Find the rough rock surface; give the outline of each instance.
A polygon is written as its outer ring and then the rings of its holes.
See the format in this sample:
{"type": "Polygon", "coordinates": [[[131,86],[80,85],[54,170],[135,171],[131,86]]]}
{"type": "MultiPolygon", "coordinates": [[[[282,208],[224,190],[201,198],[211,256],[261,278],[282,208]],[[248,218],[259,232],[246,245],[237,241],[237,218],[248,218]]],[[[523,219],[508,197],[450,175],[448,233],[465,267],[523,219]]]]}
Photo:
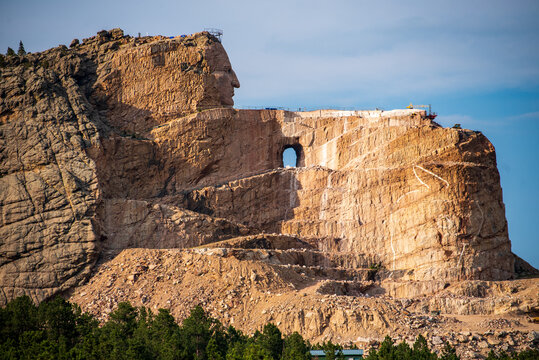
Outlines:
{"type": "MultiPolygon", "coordinates": [[[[215,110],[170,122],[167,126],[153,130],[150,138],[173,149],[186,143],[197,129],[204,127],[204,143],[193,143],[182,160],[198,165],[173,176],[164,192],[173,194],[183,188],[208,213],[227,218],[267,231],[290,234],[314,240],[319,248],[362,254],[376,254],[385,267],[392,270],[412,270],[410,277],[416,280],[447,279],[507,279],[513,275],[514,269],[493,147],[483,135],[474,131],[441,128],[417,111],[364,112],[313,114],[282,112],[215,110]],[[288,146],[298,147],[302,166],[294,169],[275,169],[280,165],[282,150],[288,146]],[[231,142],[236,138],[253,139],[249,142],[231,142]],[[201,153],[206,154],[201,161],[192,161],[201,153]]],[[[175,151],[171,164],[180,162],[175,151]]]]}
{"type": "Polygon", "coordinates": [[[270,235],[265,237],[250,236],[224,241],[213,247],[201,247],[190,249],[126,249],[110,261],[102,265],[88,283],[71,293],[71,299],[102,320],[123,300],[155,310],[162,308],[169,309],[177,319],[184,319],[195,305],[201,305],[214,317],[251,334],[269,322],[274,322],[286,335],[296,330],[315,343],[330,340],[345,344],[351,343],[367,348],[381,342],[388,333],[397,341],[413,342],[418,335],[424,335],[432,346],[440,352],[446,340],[454,346],[463,359],[486,355],[490,350],[517,351],[538,346],[537,334],[539,325],[529,320],[539,312],[539,282],[535,279],[490,282],[474,280],[458,281],[430,296],[392,297],[384,293],[385,281],[379,279],[385,275],[370,269],[362,270],[359,263],[352,263],[344,254],[317,252],[296,240],[281,236],[270,235]],[[287,241],[296,249],[275,250],[275,246],[287,241]]]}
{"type": "Polygon", "coordinates": [[[180,319],[195,303],[205,305],[215,317],[251,332],[271,320],[287,333],[296,330],[312,340],[352,341],[361,344],[377,341],[390,331],[404,339],[428,330],[434,346],[447,338],[459,344],[462,353],[487,350],[504,342],[487,335],[449,335],[473,326],[470,317],[483,315],[486,327],[505,326],[514,348],[537,344],[526,331],[539,329],[524,316],[538,316],[537,279],[506,281],[520,275],[536,276],[537,271],[512,254],[493,145],[480,132],[440,127],[421,110],[292,112],[276,110],[234,110],[232,97],[239,84],[221,43],[207,32],[175,38],[155,37],[132,38],[117,29],[41,53],[0,59],[0,95],[0,305],[21,294],[29,294],[38,302],[60,292],[100,316],[105,316],[119,300],[129,300],[138,305],[169,308],[180,319]],[[298,168],[283,168],[282,152],[291,146],[298,154],[298,168]]]}
{"type": "MultiPolygon", "coordinates": [[[[2,59],[0,90],[0,132],[1,136],[0,205],[2,216],[0,226],[0,303],[26,293],[38,301],[70,288],[87,279],[102,250],[133,246],[166,247],[189,246],[222,239],[224,234],[245,235],[245,229],[224,219],[211,219],[212,224],[205,227],[196,238],[183,236],[184,231],[178,228],[188,223],[192,229],[209,222],[204,217],[176,207],[151,203],[130,202],[122,193],[109,194],[106,174],[123,177],[135,168],[143,178],[151,176],[152,160],[148,142],[134,140],[138,134],[170,117],[180,116],[211,106],[229,106],[234,86],[239,86],[221,44],[206,33],[170,40],[163,37],[130,38],[117,29],[85,40],[69,49],[65,45],[41,53],[2,59]],[[107,169],[106,156],[122,157],[124,169],[107,169]],[[230,80],[228,88],[220,83],[226,70],[230,80]],[[136,221],[146,221],[146,232],[138,230],[136,221]],[[121,154],[114,153],[114,146],[125,152],[121,154]],[[131,152],[129,146],[140,150],[139,154],[131,152]],[[111,243],[108,233],[117,234],[111,243]],[[132,231],[138,234],[128,239],[132,231]],[[118,232],[131,225],[128,231],[118,232]]],[[[130,191],[137,192],[132,183],[130,191]]]]}

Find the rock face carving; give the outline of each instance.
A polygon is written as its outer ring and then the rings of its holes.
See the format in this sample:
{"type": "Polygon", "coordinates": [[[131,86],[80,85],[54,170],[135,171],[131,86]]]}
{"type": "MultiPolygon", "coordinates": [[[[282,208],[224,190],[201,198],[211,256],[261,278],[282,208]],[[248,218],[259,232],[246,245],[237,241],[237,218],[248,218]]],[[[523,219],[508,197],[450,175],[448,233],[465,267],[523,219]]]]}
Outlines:
{"type": "Polygon", "coordinates": [[[101,103],[111,126],[132,135],[142,134],[155,126],[197,111],[218,106],[233,106],[234,88],[241,86],[230,64],[228,57],[221,44],[214,38],[202,35],[196,35],[185,38],[172,40],[168,39],[146,40],[147,44],[139,44],[137,39],[129,39],[128,44],[122,45],[125,39],[120,40],[120,46],[107,45],[113,49],[106,52],[97,60],[96,79],[92,96],[101,103]]]}
{"type": "MultiPolygon", "coordinates": [[[[19,58],[6,58],[7,65],[1,69],[0,100],[1,161],[0,202],[2,214],[0,232],[0,304],[25,293],[40,301],[57,293],[75,290],[74,300],[84,303],[80,285],[90,278],[89,286],[101,284],[100,275],[123,249],[136,248],[165,262],[179,260],[189,267],[207,255],[217,256],[219,265],[241,269],[225,276],[250,278],[255,287],[271,286],[271,279],[287,278],[272,286],[283,290],[320,282],[319,294],[362,294],[376,282],[379,290],[393,296],[410,296],[442,291],[449,282],[469,280],[503,280],[513,278],[515,257],[511,252],[494,149],[481,132],[442,128],[420,110],[291,112],[276,110],[233,110],[234,87],[240,86],[221,44],[207,32],[171,39],[160,37],[130,38],[115,30],[101,33],[69,49],[61,47],[19,58]],[[282,168],[282,152],[292,146],[299,154],[298,168],[282,168]],[[257,275],[250,275],[245,260],[258,262],[268,284],[257,282],[257,275]],[[213,249],[181,250],[202,246],[213,249]]],[[[312,334],[324,330],[313,326],[312,334]]]]}
{"type": "MultiPolygon", "coordinates": [[[[107,201],[107,175],[122,176],[116,170],[96,167],[95,153],[100,165],[106,166],[106,156],[122,156],[126,174],[136,169],[143,178],[151,175],[154,144],[134,140],[149,129],[170,119],[211,107],[232,106],[233,87],[239,87],[239,83],[231,68],[225,51],[217,40],[205,33],[173,40],[157,37],[137,39],[125,36],[120,29],[102,32],[69,49],[63,46],[41,53],[5,59],[1,68],[0,99],[1,158],[0,205],[2,214],[0,233],[0,304],[25,293],[38,301],[71,288],[87,278],[100,254],[111,246],[142,244],[148,239],[159,237],[153,246],[163,246],[169,233],[176,235],[175,243],[183,232],[172,225],[176,218],[189,217],[184,210],[173,207],[135,203],[123,207],[107,201]],[[114,225],[125,226],[132,220],[135,224],[137,214],[167,214],[171,211],[175,214],[166,220],[161,233],[137,234],[145,240],[132,239],[107,242],[107,225],[111,222],[104,217],[117,207],[124,216],[114,225]]],[[[217,229],[204,228],[212,234],[208,239],[220,239],[223,234],[241,234],[240,227],[226,221],[210,219],[217,229]]],[[[194,240],[186,240],[186,244],[194,245],[206,238],[202,230],[194,240]]]]}

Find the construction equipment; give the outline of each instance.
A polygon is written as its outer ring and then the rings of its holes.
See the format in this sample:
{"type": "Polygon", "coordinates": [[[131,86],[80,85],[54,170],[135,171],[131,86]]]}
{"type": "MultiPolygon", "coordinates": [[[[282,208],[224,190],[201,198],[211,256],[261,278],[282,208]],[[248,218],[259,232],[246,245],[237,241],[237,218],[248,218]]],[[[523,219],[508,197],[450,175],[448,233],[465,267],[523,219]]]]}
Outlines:
{"type": "Polygon", "coordinates": [[[432,112],[430,103],[429,105],[414,105],[411,103],[405,108],[410,109],[416,109],[423,108],[428,109],[427,118],[431,119],[432,120],[436,118],[438,113],[432,112]]]}

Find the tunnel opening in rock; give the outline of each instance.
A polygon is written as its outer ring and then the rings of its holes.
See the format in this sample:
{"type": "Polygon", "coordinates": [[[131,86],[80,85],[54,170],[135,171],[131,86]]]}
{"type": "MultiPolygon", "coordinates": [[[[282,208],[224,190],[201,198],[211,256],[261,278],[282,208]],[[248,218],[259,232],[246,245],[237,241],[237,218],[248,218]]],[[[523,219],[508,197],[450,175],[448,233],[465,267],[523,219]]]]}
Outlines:
{"type": "Polygon", "coordinates": [[[293,145],[289,145],[285,146],[282,153],[281,162],[281,167],[300,167],[302,158],[302,150],[301,145],[297,144],[293,145]]]}

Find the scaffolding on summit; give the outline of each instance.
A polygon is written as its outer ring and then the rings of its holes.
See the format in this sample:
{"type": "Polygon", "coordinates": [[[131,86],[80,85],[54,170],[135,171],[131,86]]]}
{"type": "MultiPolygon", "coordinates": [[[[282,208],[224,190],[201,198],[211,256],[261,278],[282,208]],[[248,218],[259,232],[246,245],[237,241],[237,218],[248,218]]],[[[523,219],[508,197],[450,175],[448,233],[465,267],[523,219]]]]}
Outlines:
{"type": "Polygon", "coordinates": [[[433,112],[432,112],[430,103],[429,105],[414,105],[411,103],[405,108],[410,109],[416,109],[421,108],[428,109],[427,117],[432,120],[433,120],[437,117],[437,113],[433,112]]]}
{"type": "Polygon", "coordinates": [[[224,30],[214,28],[205,28],[204,31],[206,31],[210,34],[217,38],[220,43],[222,41],[223,31],[224,30]]]}

